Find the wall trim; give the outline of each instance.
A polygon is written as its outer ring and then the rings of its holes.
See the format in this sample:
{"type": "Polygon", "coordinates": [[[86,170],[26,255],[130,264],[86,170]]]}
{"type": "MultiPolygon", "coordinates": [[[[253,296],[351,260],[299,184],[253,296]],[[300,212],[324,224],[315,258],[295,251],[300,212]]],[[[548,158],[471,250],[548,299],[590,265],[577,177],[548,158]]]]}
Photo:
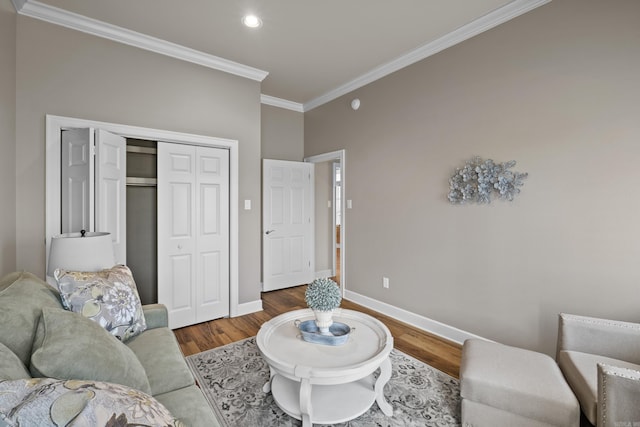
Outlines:
{"type": "MultiPolygon", "coordinates": [[[[35,0],[11,0],[18,14],[37,19],[160,54],[253,80],[261,82],[268,76],[268,72],[216,56],[94,19],[45,4],[35,0]]],[[[413,64],[472,37],[550,2],[552,0],[515,0],[451,32],[404,55],[378,67],[326,93],[303,104],[262,94],[260,103],[303,113],[327,103],[401,69],[413,64]]]]}
{"type": "Polygon", "coordinates": [[[17,12],[21,12],[20,11],[24,6],[27,1],[28,0],[12,0],[13,5],[17,12]]]}
{"type": "MultiPolygon", "coordinates": [[[[167,41],[48,5],[35,0],[12,0],[13,5],[19,14],[132,46],[239,76],[261,82],[268,76],[268,72],[167,41]]],[[[303,104],[267,95],[261,95],[261,103],[298,112],[306,112],[327,103],[401,69],[427,58],[439,52],[532,10],[550,2],[552,0],[515,0],[449,33],[406,54],[376,68],[326,93],[303,104]]]]}
{"type": "Polygon", "coordinates": [[[514,0],[506,5],[491,12],[459,28],[398,58],[380,66],[304,104],[304,111],[306,112],[327,103],[401,69],[413,64],[499,25],[552,1],[550,0],[514,0]]]}
{"type": "Polygon", "coordinates": [[[463,344],[466,339],[474,338],[489,341],[487,339],[471,333],[420,315],[411,312],[351,291],[346,290],[344,298],[368,308],[425,331],[461,345],[463,344]]]}
{"type": "Polygon", "coordinates": [[[260,100],[262,104],[268,105],[281,108],[303,113],[304,111],[303,104],[271,96],[262,94],[260,100]]]}
{"type": "Polygon", "coordinates": [[[244,303],[239,303],[237,307],[236,316],[241,316],[261,311],[263,310],[262,299],[244,303]]]}
{"type": "Polygon", "coordinates": [[[82,32],[146,50],[238,76],[261,82],[267,77],[268,72],[180,45],[91,18],[48,5],[35,0],[13,0],[14,6],[19,14],[51,23],[82,32]]]}

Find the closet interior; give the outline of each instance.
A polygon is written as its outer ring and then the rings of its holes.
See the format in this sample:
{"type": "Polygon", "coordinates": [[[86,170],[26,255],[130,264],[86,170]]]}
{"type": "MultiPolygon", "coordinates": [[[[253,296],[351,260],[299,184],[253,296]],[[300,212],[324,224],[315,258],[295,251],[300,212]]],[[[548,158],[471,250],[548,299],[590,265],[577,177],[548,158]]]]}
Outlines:
{"type": "Polygon", "coordinates": [[[127,232],[126,240],[127,254],[127,263],[132,272],[137,285],[140,298],[143,304],[158,303],[157,273],[157,142],[146,140],[127,138],[126,143],[126,210],[127,232]]]}

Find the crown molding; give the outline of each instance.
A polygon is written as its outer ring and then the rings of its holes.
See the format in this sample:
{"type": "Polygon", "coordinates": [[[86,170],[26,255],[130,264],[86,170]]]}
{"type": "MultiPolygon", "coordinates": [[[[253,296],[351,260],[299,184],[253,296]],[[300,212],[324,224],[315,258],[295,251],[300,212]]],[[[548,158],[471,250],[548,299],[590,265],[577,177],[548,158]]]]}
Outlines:
{"type": "MultiPolygon", "coordinates": [[[[44,4],[36,0],[12,0],[13,5],[19,14],[132,46],[242,77],[261,82],[267,77],[268,72],[160,39],[44,4]]],[[[532,10],[550,2],[552,0],[516,0],[461,27],[394,60],[380,66],[304,104],[261,94],[261,103],[298,112],[305,112],[329,102],[406,67],[532,10]]]]}
{"type": "Polygon", "coordinates": [[[137,32],[41,3],[36,0],[12,0],[15,8],[19,14],[65,27],[107,39],[203,66],[260,82],[267,78],[268,72],[186,47],[137,32]]]}
{"type": "Polygon", "coordinates": [[[260,100],[262,105],[263,104],[281,108],[303,113],[304,111],[303,104],[283,99],[267,95],[261,94],[260,100]]]}
{"type": "Polygon", "coordinates": [[[11,0],[17,13],[18,12],[19,13],[20,11],[24,6],[27,1],[28,0],[11,0]]]}
{"type": "Polygon", "coordinates": [[[514,0],[508,4],[485,15],[463,26],[392,61],[382,65],[304,104],[303,108],[305,112],[327,103],[401,69],[413,64],[499,25],[534,9],[550,2],[552,0],[514,0]]]}

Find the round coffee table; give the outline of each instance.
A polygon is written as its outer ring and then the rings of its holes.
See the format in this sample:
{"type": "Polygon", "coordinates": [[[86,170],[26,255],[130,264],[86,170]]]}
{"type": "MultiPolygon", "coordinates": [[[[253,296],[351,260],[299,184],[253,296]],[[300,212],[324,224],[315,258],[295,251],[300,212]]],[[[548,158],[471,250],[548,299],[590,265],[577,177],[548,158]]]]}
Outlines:
{"type": "Polygon", "coordinates": [[[393,347],[393,338],[388,328],[380,321],[366,314],[346,309],[337,309],[333,317],[334,321],[345,323],[352,329],[347,342],[338,346],[324,345],[303,341],[295,322],[315,319],[311,309],[302,309],[282,314],[263,324],[257,335],[256,342],[263,357],[270,367],[270,379],[262,389],[266,392],[271,392],[277,405],[287,414],[302,421],[303,427],[310,427],[313,423],[332,424],[348,421],[363,414],[376,402],[385,415],[392,416],[393,409],[383,396],[383,388],[391,376],[391,365],[389,355],[393,347]],[[380,372],[376,380],[373,374],[379,367],[380,372]]]}

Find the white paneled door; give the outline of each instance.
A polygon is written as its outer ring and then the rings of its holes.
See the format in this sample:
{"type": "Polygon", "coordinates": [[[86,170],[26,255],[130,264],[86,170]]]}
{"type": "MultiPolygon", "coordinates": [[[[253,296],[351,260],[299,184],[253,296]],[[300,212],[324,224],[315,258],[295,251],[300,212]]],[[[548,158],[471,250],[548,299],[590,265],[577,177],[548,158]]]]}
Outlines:
{"type": "Polygon", "coordinates": [[[63,130],[61,136],[61,233],[67,233],[78,232],[82,230],[94,231],[94,158],[93,154],[94,144],[94,130],[90,128],[73,129],[63,130]]]}
{"type": "Polygon", "coordinates": [[[117,264],[126,264],[126,146],[126,139],[101,129],[97,129],[95,133],[96,155],[95,160],[96,170],[95,177],[96,183],[95,187],[96,231],[102,231],[111,233],[114,246],[115,259],[117,264]]]}
{"type": "Polygon", "coordinates": [[[263,291],[269,291],[309,283],[314,279],[315,270],[314,249],[314,183],[314,165],[309,163],[264,159],[263,164],[263,291]]]}
{"type": "Polygon", "coordinates": [[[229,315],[229,151],[225,149],[159,142],[157,151],[158,193],[158,302],[165,304],[169,312],[169,327],[176,328],[229,315]]]}
{"type": "Polygon", "coordinates": [[[101,129],[81,128],[62,131],[61,172],[61,204],[62,232],[99,231],[111,233],[114,246],[114,253],[117,264],[126,264],[126,139],[101,129]]]}
{"type": "Polygon", "coordinates": [[[196,233],[197,267],[196,279],[197,323],[229,315],[229,179],[229,151],[225,149],[219,149],[206,147],[196,147],[196,183],[197,187],[196,208],[196,233]]]}

